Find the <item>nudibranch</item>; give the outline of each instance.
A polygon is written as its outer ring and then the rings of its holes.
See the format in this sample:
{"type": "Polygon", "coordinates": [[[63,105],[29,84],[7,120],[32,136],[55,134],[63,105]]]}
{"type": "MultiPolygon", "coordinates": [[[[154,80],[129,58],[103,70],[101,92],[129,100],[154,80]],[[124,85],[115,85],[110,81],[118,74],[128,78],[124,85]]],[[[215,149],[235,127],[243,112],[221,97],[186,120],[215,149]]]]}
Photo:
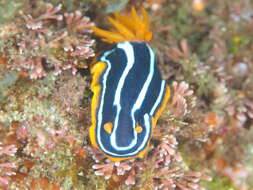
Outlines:
{"type": "Polygon", "coordinates": [[[111,49],[104,52],[98,57],[96,63],[92,65],[91,69],[92,79],[91,89],[93,93],[91,108],[91,115],[92,123],[89,130],[89,134],[92,145],[102,151],[104,155],[113,161],[119,161],[137,157],[143,157],[148,148],[149,143],[156,123],[162,112],[165,108],[170,96],[170,89],[165,80],[162,79],[157,65],[157,61],[154,52],[147,43],[152,37],[149,27],[149,20],[146,11],[142,8],[142,17],[138,16],[134,8],[132,8],[131,16],[124,16],[114,12],[114,18],[110,17],[108,19],[115,29],[108,31],[93,27],[92,28],[96,35],[102,37],[102,40],[115,45],[111,49]]]}

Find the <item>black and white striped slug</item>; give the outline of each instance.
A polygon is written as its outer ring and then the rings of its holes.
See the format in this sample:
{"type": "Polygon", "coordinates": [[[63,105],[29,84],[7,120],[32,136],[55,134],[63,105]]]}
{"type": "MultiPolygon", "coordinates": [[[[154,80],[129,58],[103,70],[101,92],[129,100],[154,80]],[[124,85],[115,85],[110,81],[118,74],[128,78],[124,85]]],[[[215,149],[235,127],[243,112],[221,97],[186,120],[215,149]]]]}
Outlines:
{"type": "Polygon", "coordinates": [[[160,73],[157,67],[156,57],[153,51],[145,41],[152,36],[145,24],[148,24],[146,12],[143,9],[143,19],[139,18],[133,8],[132,15],[129,19],[115,13],[116,20],[110,19],[109,21],[120,31],[116,32],[110,32],[99,29],[95,27],[93,29],[96,34],[102,36],[105,41],[116,43],[113,48],[102,53],[91,69],[92,77],[92,81],[91,88],[93,92],[92,105],[92,124],[89,131],[92,145],[101,150],[107,157],[113,161],[118,161],[136,157],[143,157],[147,150],[152,133],[158,119],[165,108],[170,96],[170,90],[165,81],[161,78],[160,73]],[[130,20],[139,24],[131,26],[128,24],[130,20]],[[139,27],[143,29],[140,36],[139,27]],[[135,40],[131,39],[135,36],[135,40]]]}

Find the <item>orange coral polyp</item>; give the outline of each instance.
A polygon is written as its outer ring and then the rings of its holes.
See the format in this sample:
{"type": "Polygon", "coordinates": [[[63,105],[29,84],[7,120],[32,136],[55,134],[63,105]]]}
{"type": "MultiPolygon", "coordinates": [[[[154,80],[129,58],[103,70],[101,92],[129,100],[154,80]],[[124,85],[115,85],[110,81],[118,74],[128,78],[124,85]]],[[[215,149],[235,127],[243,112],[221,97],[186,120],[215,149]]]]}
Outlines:
{"type": "Polygon", "coordinates": [[[147,13],[144,8],[143,10],[142,8],[142,17],[138,16],[136,12],[135,8],[132,8],[130,16],[125,16],[118,13],[114,13],[112,17],[108,17],[108,21],[113,25],[114,29],[109,30],[109,31],[98,28],[93,26],[92,29],[96,35],[101,37],[103,41],[105,41],[109,43],[117,43],[127,41],[150,41],[152,38],[152,33],[149,28],[149,19],[147,13]]]}

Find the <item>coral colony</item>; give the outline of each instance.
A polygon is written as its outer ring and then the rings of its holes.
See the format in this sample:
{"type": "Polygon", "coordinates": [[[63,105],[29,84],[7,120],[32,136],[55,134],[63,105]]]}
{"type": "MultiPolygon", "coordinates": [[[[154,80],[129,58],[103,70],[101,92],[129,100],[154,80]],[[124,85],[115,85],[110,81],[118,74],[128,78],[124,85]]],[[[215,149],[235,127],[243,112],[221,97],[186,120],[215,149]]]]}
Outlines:
{"type": "MultiPolygon", "coordinates": [[[[94,52],[92,48],[95,41],[89,38],[86,34],[91,32],[90,28],[93,24],[88,17],[82,16],[80,11],[76,11],[73,13],[60,13],[62,6],[60,3],[56,8],[51,4],[46,4],[43,8],[43,12],[39,15],[22,15],[23,19],[20,22],[16,29],[14,39],[11,39],[12,43],[16,43],[16,47],[9,50],[8,55],[9,61],[8,68],[15,70],[26,72],[32,80],[44,77],[48,74],[48,69],[56,75],[60,74],[64,70],[71,70],[72,74],[76,74],[79,62],[80,62],[94,56],[94,52]]],[[[37,14],[38,10],[33,12],[37,14]]]]}
{"type": "MultiPolygon", "coordinates": [[[[230,1],[180,0],[171,1],[159,0],[130,1],[124,0],[114,1],[110,0],[100,1],[57,0],[43,1],[11,0],[13,1],[1,1],[0,14],[0,190],[73,190],[93,189],[162,190],[252,190],[253,178],[253,70],[253,4],[247,0],[230,1]],[[134,155],[125,159],[115,159],[94,143],[96,139],[90,138],[90,127],[95,112],[91,105],[95,97],[96,105],[100,105],[99,95],[91,84],[102,82],[102,78],[94,82],[94,67],[97,60],[102,60],[104,53],[112,49],[120,51],[111,43],[128,44],[126,49],[137,48],[137,44],[152,48],[152,54],[145,54],[148,61],[154,53],[157,59],[157,69],[161,74],[161,79],[170,89],[169,99],[159,112],[143,153],[134,155]]],[[[104,126],[104,137],[113,132],[113,122],[104,126]]],[[[134,134],[140,135],[144,130],[143,125],[135,125],[134,134]]],[[[122,78],[122,72],[117,70],[112,79],[122,78]]],[[[104,65],[100,64],[98,75],[103,76],[104,65]]],[[[124,60],[132,56],[120,57],[116,56],[117,60],[124,60]]],[[[142,77],[145,69],[136,68],[142,77]]],[[[119,70],[125,67],[123,63],[118,63],[119,70]]],[[[147,107],[143,106],[140,110],[148,111],[147,107]]],[[[107,90],[114,90],[110,85],[107,90]]],[[[155,106],[154,102],[150,101],[151,106],[155,106]]],[[[97,130],[92,137],[97,137],[97,130]]],[[[134,58],[141,56],[135,53],[134,58]]]]}

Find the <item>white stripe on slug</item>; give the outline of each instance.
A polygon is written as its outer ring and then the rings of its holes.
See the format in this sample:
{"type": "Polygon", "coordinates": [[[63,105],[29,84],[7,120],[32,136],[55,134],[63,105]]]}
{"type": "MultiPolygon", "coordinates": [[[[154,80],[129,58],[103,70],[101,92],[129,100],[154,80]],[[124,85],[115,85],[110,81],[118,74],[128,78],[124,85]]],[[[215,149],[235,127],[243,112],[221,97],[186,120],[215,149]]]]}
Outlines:
{"type": "Polygon", "coordinates": [[[155,111],[156,111],[157,108],[159,104],[162,100],[162,97],[165,89],[166,83],[165,79],[164,81],[163,79],[161,85],[159,95],[154,105],[151,110],[150,115],[153,116],[155,111]]]}
{"type": "Polygon", "coordinates": [[[119,121],[119,117],[121,110],[120,100],[121,98],[121,92],[125,82],[125,80],[129,72],[132,68],[134,64],[135,60],[134,56],[134,51],[133,46],[128,42],[124,42],[126,43],[121,43],[116,46],[121,49],[125,52],[125,54],[127,59],[127,63],[125,68],[119,81],[118,84],[116,91],[113,106],[114,104],[117,108],[117,113],[115,119],[113,131],[110,137],[110,141],[112,146],[114,149],[122,151],[130,149],[137,143],[137,138],[135,137],[133,141],[128,145],[130,146],[124,147],[118,146],[116,141],[116,132],[118,127],[119,121]]]}

